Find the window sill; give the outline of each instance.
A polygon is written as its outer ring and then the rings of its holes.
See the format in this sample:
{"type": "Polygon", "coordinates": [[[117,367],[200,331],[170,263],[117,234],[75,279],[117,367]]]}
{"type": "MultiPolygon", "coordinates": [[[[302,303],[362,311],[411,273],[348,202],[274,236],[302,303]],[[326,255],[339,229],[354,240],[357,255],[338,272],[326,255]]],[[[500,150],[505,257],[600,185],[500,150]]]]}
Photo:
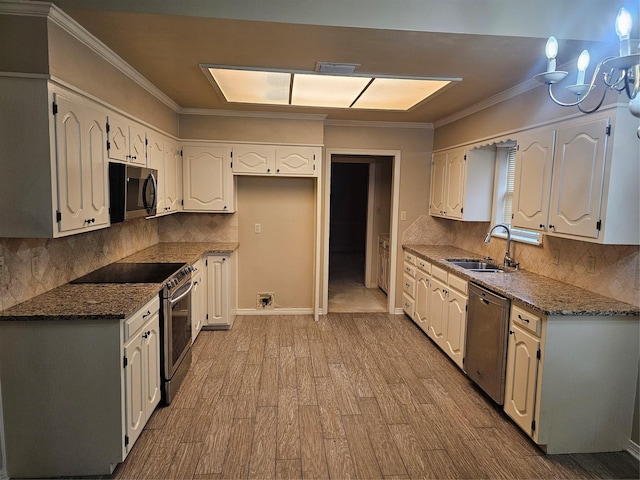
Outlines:
{"type": "MultiPolygon", "coordinates": [[[[511,241],[523,243],[536,246],[542,246],[542,234],[538,234],[537,238],[530,236],[519,235],[517,231],[512,231],[511,236],[511,241]]],[[[501,231],[502,232],[492,232],[492,237],[498,237],[496,238],[506,239],[507,237],[506,233],[501,231]]]]}

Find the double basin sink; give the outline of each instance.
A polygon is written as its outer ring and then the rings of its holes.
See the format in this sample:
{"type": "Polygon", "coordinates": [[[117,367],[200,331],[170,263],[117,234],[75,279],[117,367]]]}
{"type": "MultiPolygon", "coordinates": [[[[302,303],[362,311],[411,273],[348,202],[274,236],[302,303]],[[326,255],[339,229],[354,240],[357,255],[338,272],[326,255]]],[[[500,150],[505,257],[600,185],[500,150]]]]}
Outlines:
{"type": "Polygon", "coordinates": [[[448,262],[465,269],[470,271],[479,272],[504,272],[505,270],[500,266],[496,264],[489,261],[476,259],[447,259],[448,262]]]}

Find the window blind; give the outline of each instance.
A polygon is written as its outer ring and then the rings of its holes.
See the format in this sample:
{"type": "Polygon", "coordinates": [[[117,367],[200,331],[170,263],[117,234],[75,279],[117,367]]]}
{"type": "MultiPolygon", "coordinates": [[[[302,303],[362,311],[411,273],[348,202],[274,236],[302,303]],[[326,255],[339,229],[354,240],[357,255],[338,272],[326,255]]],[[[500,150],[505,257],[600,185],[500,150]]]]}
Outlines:
{"type": "Polygon", "coordinates": [[[505,190],[504,199],[504,203],[503,222],[510,225],[512,218],[512,210],[515,174],[516,147],[509,147],[507,153],[507,169],[505,190]]]}

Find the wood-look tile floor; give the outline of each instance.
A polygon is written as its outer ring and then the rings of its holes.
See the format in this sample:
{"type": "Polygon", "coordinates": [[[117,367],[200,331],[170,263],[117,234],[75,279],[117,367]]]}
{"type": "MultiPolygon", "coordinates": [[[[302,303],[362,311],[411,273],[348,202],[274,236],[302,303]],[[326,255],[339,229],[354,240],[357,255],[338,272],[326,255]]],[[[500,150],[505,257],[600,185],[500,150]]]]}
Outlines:
{"type": "Polygon", "coordinates": [[[256,478],[406,479],[421,478],[507,479],[560,478],[639,478],[638,462],[627,452],[546,456],[462,374],[406,316],[381,314],[331,314],[316,322],[309,316],[238,317],[231,331],[203,331],[194,345],[194,363],[172,405],[156,410],[125,462],[108,479],[189,479],[256,478]]]}

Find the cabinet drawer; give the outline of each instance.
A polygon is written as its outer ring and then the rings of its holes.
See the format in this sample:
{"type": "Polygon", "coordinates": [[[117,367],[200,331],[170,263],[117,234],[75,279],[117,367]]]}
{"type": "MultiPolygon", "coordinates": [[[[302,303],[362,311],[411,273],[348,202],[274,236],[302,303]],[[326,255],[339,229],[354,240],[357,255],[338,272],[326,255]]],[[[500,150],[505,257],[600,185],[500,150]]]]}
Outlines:
{"type": "Polygon", "coordinates": [[[133,336],[143,327],[146,322],[150,320],[151,316],[155,313],[159,311],[160,306],[159,301],[159,296],[156,296],[142,308],[130,317],[124,321],[124,341],[126,341],[133,336]]]}
{"type": "Polygon", "coordinates": [[[448,286],[466,295],[468,294],[468,282],[452,274],[448,274],[448,286]]]}
{"type": "Polygon", "coordinates": [[[418,268],[427,274],[430,274],[432,266],[431,263],[425,260],[418,258],[417,257],[417,262],[416,264],[418,268]]]}
{"type": "Polygon", "coordinates": [[[447,271],[437,266],[433,265],[431,269],[431,275],[439,280],[440,280],[445,283],[447,282],[447,275],[448,277],[447,271]]]}
{"type": "Polygon", "coordinates": [[[414,299],[409,296],[405,293],[403,293],[402,303],[403,309],[403,311],[413,319],[414,315],[414,311],[415,303],[414,299]]]}
{"type": "Polygon", "coordinates": [[[403,291],[407,294],[413,298],[415,298],[415,285],[416,281],[415,278],[410,276],[404,273],[403,278],[403,291]]]}
{"type": "Polygon", "coordinates": [[[416,259],[415,255],[406,251],[404,253],[404,257],[405,263],[408,263],[415,266],[416,264],[416,259]]]}
{"type": "Polygon", "coordinates": [[[413,265],[409,264],[405,262],[404,266],[404,270],[405,274],[406,274],[414,278],[415,278],[416,274],[416,267],[413,265]]]}
{"type": "Polygon", "coordinates": [[[511,318],[512,322],[529,331],[536,334],[539,337],[541,333],[541,327],[542,321],[541,317],[534,314],[515,305],[512,305],[511,318]]]}

